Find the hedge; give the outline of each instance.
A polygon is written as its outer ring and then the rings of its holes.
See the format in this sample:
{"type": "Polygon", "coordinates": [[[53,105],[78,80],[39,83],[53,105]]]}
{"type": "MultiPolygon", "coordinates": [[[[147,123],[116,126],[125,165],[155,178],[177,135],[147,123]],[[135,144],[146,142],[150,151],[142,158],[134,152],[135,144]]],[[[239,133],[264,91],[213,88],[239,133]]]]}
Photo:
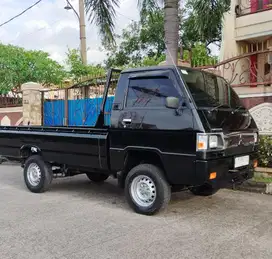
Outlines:
{"type": "Polygon", "coordinates": [[[260,140],[258,154],[258,163],[260,167],[272,167],[272,136],[260,136],[260,140]]]}

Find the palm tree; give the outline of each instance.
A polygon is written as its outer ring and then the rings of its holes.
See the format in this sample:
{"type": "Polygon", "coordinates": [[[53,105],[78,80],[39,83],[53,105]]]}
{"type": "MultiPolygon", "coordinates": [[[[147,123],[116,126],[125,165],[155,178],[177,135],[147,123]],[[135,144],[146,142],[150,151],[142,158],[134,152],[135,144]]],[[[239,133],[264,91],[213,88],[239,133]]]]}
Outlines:
{"type": "MultiPolygon", "coordinates": [[[[138,5],[142,16],[158,7],[158,6],[163,4],[164,8],[164,27],[166,51],[166,64],[177,64],[178,56],[179,28],[179,8],[180,0],[138,0],[138,5]]],[[[85,0],[85,7],[90,21],[98,26],[101,36],[107,41],[114,44],[114,23],[116,16],[116,8],[119,8],[119,0],[85,0]]],[[[184,0],[184,2],[188,2],[192,8],[194,8],[196,19],[195,25],[197,30],[204,34],[208,32],[212,27],[220,25],[223,15],[226,10],[226,5],[228,8],[230,4],[230,0],[184,0]]]]}
{"type": "Polygon", "coordinates": [[[230,5],[231,0],[187,0],[187,9],[191,10],[190,14],[191,26],[193,26],[192,30],[197,36],[201,42],[206,42],[206,45],[209,45],[209,41],[216,41],[221,42],[222,23],[222,19],[225,13],[229,11],[230,5]]]}
{"type": "Polygon", "coordinates": [[[166,64],[177,64],[178,58],[178,52],[179,30],[179,0],[165,0],[164,3],[164,31],[165,35],[166,55],[166,64]]]}

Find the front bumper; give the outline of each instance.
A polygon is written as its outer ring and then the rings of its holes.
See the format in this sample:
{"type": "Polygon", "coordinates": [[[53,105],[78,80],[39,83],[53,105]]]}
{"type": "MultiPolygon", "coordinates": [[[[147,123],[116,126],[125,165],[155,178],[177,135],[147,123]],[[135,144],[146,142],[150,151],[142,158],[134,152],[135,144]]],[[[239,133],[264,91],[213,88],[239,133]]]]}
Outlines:
{"type": "Polygon", "coordinates": [[[254,161],[256,158],[256,154],[241,154],[250,156],[250,161],[249,165],[244,167],[234,169],[234,161],[235,157],[229,157],[213,160],[200,160],[196,161],[196,165],[197,185],[201,185],[207,183],[211,185],[216,188],[225,188],[233,185],[234,184],[240,184],[249,179],[253,177],[254,173],[254,161]],[[216,172],[216,178],[211,180],[209,178],[211,173],[216,172]]]}

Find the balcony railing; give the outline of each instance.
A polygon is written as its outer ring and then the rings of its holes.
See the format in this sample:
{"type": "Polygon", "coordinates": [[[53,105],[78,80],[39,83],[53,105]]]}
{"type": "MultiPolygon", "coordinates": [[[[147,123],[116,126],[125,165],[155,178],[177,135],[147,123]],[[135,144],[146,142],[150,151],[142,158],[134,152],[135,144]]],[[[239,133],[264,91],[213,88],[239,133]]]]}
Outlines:
{"type": "Polygon", "coordinates": [[[238,0],[238,3],[235,8],[235,12],[237,17],[239,17],[245,15],[261,12],[269,10],[272,10],[272,0],[238,0]]]}
{"type": "Polygon", "coordinates": [[[216,74],[225,78],[232,87],[245,87],[272,86],[272,65],[268,64],[268,55],[272,55],[272,50],[260,50],[262,51],[257,51],[240,55],[223,61],[217,64],[213,65],[200,66],[196,67],[196,68],[205,70],[212,73],[216,74]]]}

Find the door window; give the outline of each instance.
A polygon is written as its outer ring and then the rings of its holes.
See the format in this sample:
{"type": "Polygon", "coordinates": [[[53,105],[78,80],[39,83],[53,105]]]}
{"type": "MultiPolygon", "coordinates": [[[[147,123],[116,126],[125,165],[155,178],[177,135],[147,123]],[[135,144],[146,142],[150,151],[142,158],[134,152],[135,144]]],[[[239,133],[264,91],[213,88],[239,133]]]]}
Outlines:
{"type": "Polygon", "coordinates": [[[152,77],[148,78],[140,78],[130,79],[128,89],[126,107],[165,107],[165,101],[166,97],[174,97],[181,98],[177,90],[174,86],[172,81],[166,77],[152,77]]]}

